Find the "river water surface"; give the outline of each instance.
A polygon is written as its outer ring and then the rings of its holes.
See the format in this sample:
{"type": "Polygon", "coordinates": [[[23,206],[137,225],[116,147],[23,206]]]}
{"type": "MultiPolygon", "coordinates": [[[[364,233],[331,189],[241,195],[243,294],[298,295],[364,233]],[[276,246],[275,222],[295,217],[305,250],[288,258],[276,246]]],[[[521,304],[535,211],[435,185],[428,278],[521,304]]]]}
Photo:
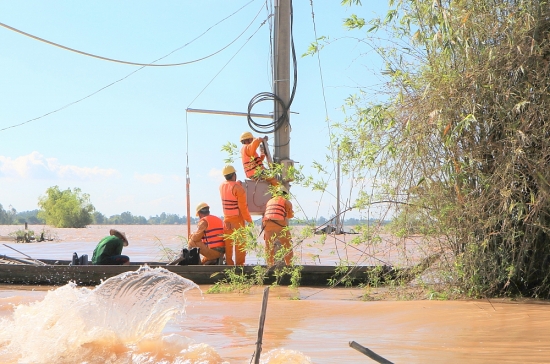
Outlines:
{"type": "MultiPolygon", "coordinates": [[[[161,269],[144,269],[111,279],[96,287],[77,287],[71,284],[61,287],[0,286],[0,363],[250,363],[255,349],[264,287],[254,288],[250,293],[206,294],[209,286],[196,286],[192,282],[161,269]]],[[[482,300],[470,301],[364,301],[364,289],[304,287],[294,290],[283,287],[270,287],[261,358],[261,363],[368,363],[373,361],[348,346],[350,341],[355,341],[395,363],[550,363],[550,304],[539,301],[482,300]]],[[[95,226],[85,229],[45,229],[58,240],[51,242],[7,245],[35,258],[70,259],[73,252],[90,255],[97,242],[108,233],[109,226],[95,226]]],[[[163,248],[178,251],[182,245],[181,235],[186,235],[186,226],[119,226],[127,235],[131,244],[123,250],[134,261],[164,260],[163,248]]],[[[403,258],[395,246],[406,244],[421,249],[421,243],[411,240],[391,243],[385,248],[370,252],[340,249],[336,255],[349,255],[356,259],[394,262],[403,258]]],[[[307,241],[297,249],[301,260],[307,263],[335,264],[336,258],[329,250],[340,243],[327,241],[322,247],[313,247],[307,241]]],[[[0,254],[18,257],[24,256],[1,244],[0,254]]],[[[6,235],[19,227],[1,226],[0,235],[6,235]]],[[[377,289],[371,289],[370,296],[376,297],[377,289]]],[[[28,227],[39,233],[43,227],[28,227]]],[[[255,263],[258,259],[251,257],[246,263],[255,263]]]]}

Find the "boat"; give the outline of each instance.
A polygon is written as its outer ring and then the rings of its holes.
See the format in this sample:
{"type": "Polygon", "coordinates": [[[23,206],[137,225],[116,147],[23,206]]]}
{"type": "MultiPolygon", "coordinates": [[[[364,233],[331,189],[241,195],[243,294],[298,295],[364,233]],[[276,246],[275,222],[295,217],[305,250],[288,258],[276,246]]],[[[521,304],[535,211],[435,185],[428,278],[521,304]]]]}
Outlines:
{"type": "Polygon", "coordinates": [[[215,284],[226,280],[230,271],[249,278],[256,276],[260,270],[265,273],[262,281],[250,280],[256,284],[266,284],[291,285],[294,268],[299,270],[300,277],[297,283],[302,286],[309,286],[313,287],[346,285],[350,286],[383,284],[389,281],[398,280],[402,282],[410,281],[430,267],[442,254],[436,253],[425,258],[414,266],[398,268],[386,265],[380,266],[353,266],[299,265],[287,267],[283,266],[247,265],[240,267],[221,265],[170,265],[165,262],[134,262],[129,265],[72,265],[72,261],[62,260],[34,259],[30,258],[22,259],[10,257],[4,255],[0,256],[0,284],[43,285],[59,286],[72,282],[80,286],[94,286],[109,278],[131,271],[135,271],[146,265],[152,268],[163,268],[173,273],[190,280],[199,285],[215,284]]]}
{"type": "MultiPolygon", "coordinates": [[[[57,286],[73,282],[80,286],[94,286],[107,279],[129,271],[136,271],[142,266],[146,265],[152,268],[163,268],[175,274],[191,280],[197,284],[213,284],[220,282],[226,278],[226,271],[234,270],[239,274],[251,277],[257,272],[257,266],[247,265],[240,267],[234,267],[223,265],[170,265],[160,262],[136,262],[129,265],[72,265],[71,261],[51,260],[43,259],[39,260],[21,259],[4,256],[0,256],[0,284],[45,285],[57,286]]],[[[346,282],[355,285],[368,283],[375,273],[377,277],[388,276],[394,277],[398,272],[391,267],[357,266],[342,270],[342,267],[319,265],[305,265],[296,267],[300,270],[300,279],[299,284],[305,286],[326,286],[332,282],[337,282],[339,278],[346,276],[346,282]]],[[[275,267],[262,266],[266,272],[264,284],[270,284],[291,285],[290,273],[284,274],[282,270],[275,267]]]]}
{"type": "MultiPolygon", "coordinates": [[[[15,264],[0,264],[0,284],[47,285],[57,286],[73,282],[80,286],[95,286],[107,279],[126,272],[138,270],[142,266],[146,265],[152,268],[163,268],[182,277],[189,279],[198,284],[214,284],[226,278],[226,271],[233,270],[240,274],[252,277],[257,270],[257,266],[247,265],[240,267],[229,267],[225,265],[169,265],[159,262],[141,263],[137,262],[129,265],[72,265],[67,261],[59,261],[39,260],[45,264],[26,264],[21,261],[15,264]]],[[[331,282],[347,274],[347,278],[355,285],[368,283],[371,272],[394,275],[393,269],[387,265],[382,268],[361,266],[351,268],[345,273],[340,273],[336,266],[316,265],[299,266],[300,274],[299,284],[305,286],[326,286],[331,282]]],[[[283,274],[275,269],[270,269],[265,266],[260,266],[267,271],[263,284],[274,284],[287,285],[291,284],[290,273],[283,274]]]]}

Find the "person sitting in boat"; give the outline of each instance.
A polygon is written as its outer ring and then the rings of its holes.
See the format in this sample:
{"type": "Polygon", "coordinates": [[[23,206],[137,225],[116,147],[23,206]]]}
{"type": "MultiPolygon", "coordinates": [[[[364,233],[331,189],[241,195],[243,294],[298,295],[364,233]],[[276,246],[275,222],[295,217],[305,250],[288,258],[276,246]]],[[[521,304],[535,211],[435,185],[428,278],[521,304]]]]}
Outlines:
{"type": "Polygon", "coordinates": [[[130,265],[130,258],[125,255],[121,255],[123,247],[128,246],[128,241],[124,233],[114,229],[109,230],[110,235],[102,239],[96,247],[93,253],[92,264],[97,265],[130,265]]]}
{"type": "Polygon", "coordinates": [[[269,266],[274,265],[275,247],[276,240],[281,244],[281,248],[285,250],[284,262],[290,266],[293,256],[291,241],[291,235],[288,226],[288,220],[294,216],[292,203],[288,200],[289,196],[288,190],[285,186],[281,185],[278,189],[273,192],[273,197],[267,202],[265,212],[262,221],[262,226],[264,230],[264,235],[266,254],[266,261],[269,266]]]}
{"type": "Polygon", "coordinates": [[[195,247],[200,249],[200,253],[203,257],[200,263],[204,265],[218,264],[218,260],[225,254],[225,242],[223,236],[224,225],[222,220],[218,217],[210,214],[210,206],[206,203],[202,202],[196,206],[196,214],[200,219],[197,225],[197,231],[192,234],[189,238],[188,245],[190,249],[195,247]]]}
{"type": "Polygon", "coordinates": [[[243,145],[241,149],[241,156],[244,169],[247,178],[254,180],[264,180],[268,182],[273,186],[277,186],[279,183],[277,179],[273,177],[268,177],[263,162],[265,158],[265,153],[262,148],[260,155],[258,155],[257,150],[264,140],[267,141],[269,137],[259,138],[254,138],[251,132],[245,132],[241,135],[240,140],[243,145]]]}

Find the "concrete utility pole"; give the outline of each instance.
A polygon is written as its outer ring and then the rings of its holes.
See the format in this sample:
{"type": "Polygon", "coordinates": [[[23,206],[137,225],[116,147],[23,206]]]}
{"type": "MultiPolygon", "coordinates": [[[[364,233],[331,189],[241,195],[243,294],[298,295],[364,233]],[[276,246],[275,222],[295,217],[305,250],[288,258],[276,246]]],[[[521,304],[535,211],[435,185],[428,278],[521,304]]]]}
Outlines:
{"type": "MultiPolygon", "coordinates": [[[[275,65],[273,78],[274,86],[274,92],[287,106],[290,99],[290,51],[291,29],[291,11],[290,0],[275,0],[274,48],[273,52],[275,65]]],[[[290,159],[290,126],[289,121],[290,109],[287,114],[287,121],[275,132],[274,139],[274,153],[273,158],[276,163],[290,159]]],[[[274,111],[274,120],[277,120],[284,112],[283,107],[275,100],[274,111]]]]}

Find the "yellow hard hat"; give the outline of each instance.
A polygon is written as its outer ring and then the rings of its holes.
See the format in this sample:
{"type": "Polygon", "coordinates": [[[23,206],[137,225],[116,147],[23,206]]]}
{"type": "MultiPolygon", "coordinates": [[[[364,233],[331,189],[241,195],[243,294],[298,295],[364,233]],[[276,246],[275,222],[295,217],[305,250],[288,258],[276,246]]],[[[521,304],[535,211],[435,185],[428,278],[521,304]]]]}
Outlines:
{"type": "Polygon", "coordinates": [[[199,211],[203,209],[204,208],[206,208],[210,206],[207,203],[203,202],[202,202],[198,204],[196,208],[196,216],[199,216],[199,211]]]}
{"type": "Polygon", "coordinates": [[[242,142],[244,140],[249,139],[253,139],[253,136],[251,132],[245,132],[241,134],[240,141],[242,142]]]}
{"type": "Polygon", "coordinates": [[[222,171],[223,176],[228,175],[232,173],[236,173],[236,172],[235,168],[231,165],[225,165],[222,171]]]}

